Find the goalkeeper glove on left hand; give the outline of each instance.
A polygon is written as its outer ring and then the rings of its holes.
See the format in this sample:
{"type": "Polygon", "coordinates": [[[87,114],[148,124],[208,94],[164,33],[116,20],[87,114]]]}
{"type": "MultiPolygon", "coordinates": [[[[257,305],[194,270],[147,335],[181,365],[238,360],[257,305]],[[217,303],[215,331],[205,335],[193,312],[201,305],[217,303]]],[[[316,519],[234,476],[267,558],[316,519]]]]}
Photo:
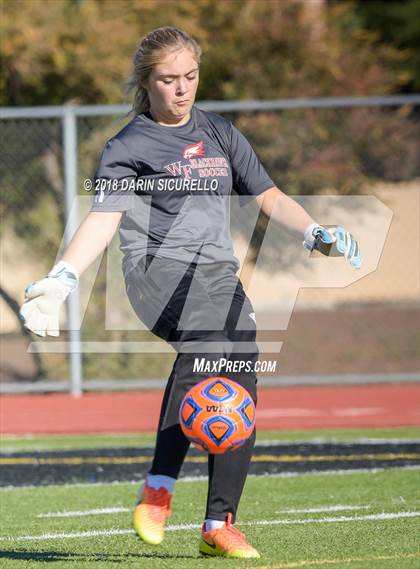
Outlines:
{"type": "Polygon", "coordinates": [[[362,260],[361,261],[360,249],[358,243],[351,234],[342,227],[338,227],[327,229],[317,224],[312,224],[304,231],[304,237],[303,246],[307,249],[311,251],[315,249],[327,256],[344,256],[350,263],[353,268],[360,269],[362,260]]]}

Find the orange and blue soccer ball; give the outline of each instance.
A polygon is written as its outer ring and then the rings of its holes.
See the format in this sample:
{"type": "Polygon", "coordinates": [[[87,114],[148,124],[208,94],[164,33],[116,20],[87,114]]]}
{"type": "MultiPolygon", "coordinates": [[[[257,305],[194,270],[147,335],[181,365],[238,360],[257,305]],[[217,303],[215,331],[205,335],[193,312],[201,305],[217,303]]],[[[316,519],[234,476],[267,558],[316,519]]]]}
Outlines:
{"type": "Polygon", "coordinates": [[[255,427],[255,405],[250,395],[246,389],[237,383],[225,377],[212,377],[192,387],[185,396],[180,407],[180,425],[187,438],[199,449],[212,454],[221,454],[225,452],[234,450],[242,446],[251,435],[255,427]]]}

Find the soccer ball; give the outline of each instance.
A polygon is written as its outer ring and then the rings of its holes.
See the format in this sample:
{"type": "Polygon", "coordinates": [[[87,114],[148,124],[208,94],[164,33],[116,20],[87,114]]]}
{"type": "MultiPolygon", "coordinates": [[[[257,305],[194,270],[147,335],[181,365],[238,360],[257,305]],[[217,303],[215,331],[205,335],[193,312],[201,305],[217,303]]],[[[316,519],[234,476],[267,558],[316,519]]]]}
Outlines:
{"type": "Polygon", "coordinates": [[[184,397],[180,407],[180,425],[185,435],[199,450],[206,451],[212,454],[221,454],[225,452],[234,450],[242,446],[251,435],[255,426],[255,405],[248,391],[237,383],[224,377],[212,377],[199,383],[191,388],[184,397]]]}

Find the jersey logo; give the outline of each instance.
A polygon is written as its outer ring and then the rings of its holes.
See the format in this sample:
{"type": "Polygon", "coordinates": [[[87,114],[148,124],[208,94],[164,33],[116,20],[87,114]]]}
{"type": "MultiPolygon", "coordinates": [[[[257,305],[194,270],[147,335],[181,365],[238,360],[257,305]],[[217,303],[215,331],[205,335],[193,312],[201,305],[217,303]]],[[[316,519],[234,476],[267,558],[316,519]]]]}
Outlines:
{"type": "Polygon", "coordinates": [[[191,144],[185,147],[183,153],[183,158],[188,159],[189,159],[195,156],[204,156],[204,154],[203,141],[199,141],[201,142],[191,144]]]}

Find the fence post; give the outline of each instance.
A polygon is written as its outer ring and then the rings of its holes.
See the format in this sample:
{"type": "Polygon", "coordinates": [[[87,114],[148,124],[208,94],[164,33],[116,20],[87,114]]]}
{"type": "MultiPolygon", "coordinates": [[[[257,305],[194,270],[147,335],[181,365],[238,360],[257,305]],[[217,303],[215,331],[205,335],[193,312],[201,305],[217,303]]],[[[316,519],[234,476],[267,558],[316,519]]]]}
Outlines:
{"type": "MultiPolygon", "coordinates": [[[[64,168],[65,192],[65,205],[66,227],[64,238],[65,247],[67,247],[77,228],[78,221],[77,216],[77,130],[75,107],[69,104],[63,106],[62,124],[63,130],[64,168]]],[[[79,288],[68,297],[67,302],[70,350],[69,358],[70,380],[70,391],[73,396],[81,396],[83,387],[82,366],[82,356],[80,346],[80,301],[79,288]]]]}

